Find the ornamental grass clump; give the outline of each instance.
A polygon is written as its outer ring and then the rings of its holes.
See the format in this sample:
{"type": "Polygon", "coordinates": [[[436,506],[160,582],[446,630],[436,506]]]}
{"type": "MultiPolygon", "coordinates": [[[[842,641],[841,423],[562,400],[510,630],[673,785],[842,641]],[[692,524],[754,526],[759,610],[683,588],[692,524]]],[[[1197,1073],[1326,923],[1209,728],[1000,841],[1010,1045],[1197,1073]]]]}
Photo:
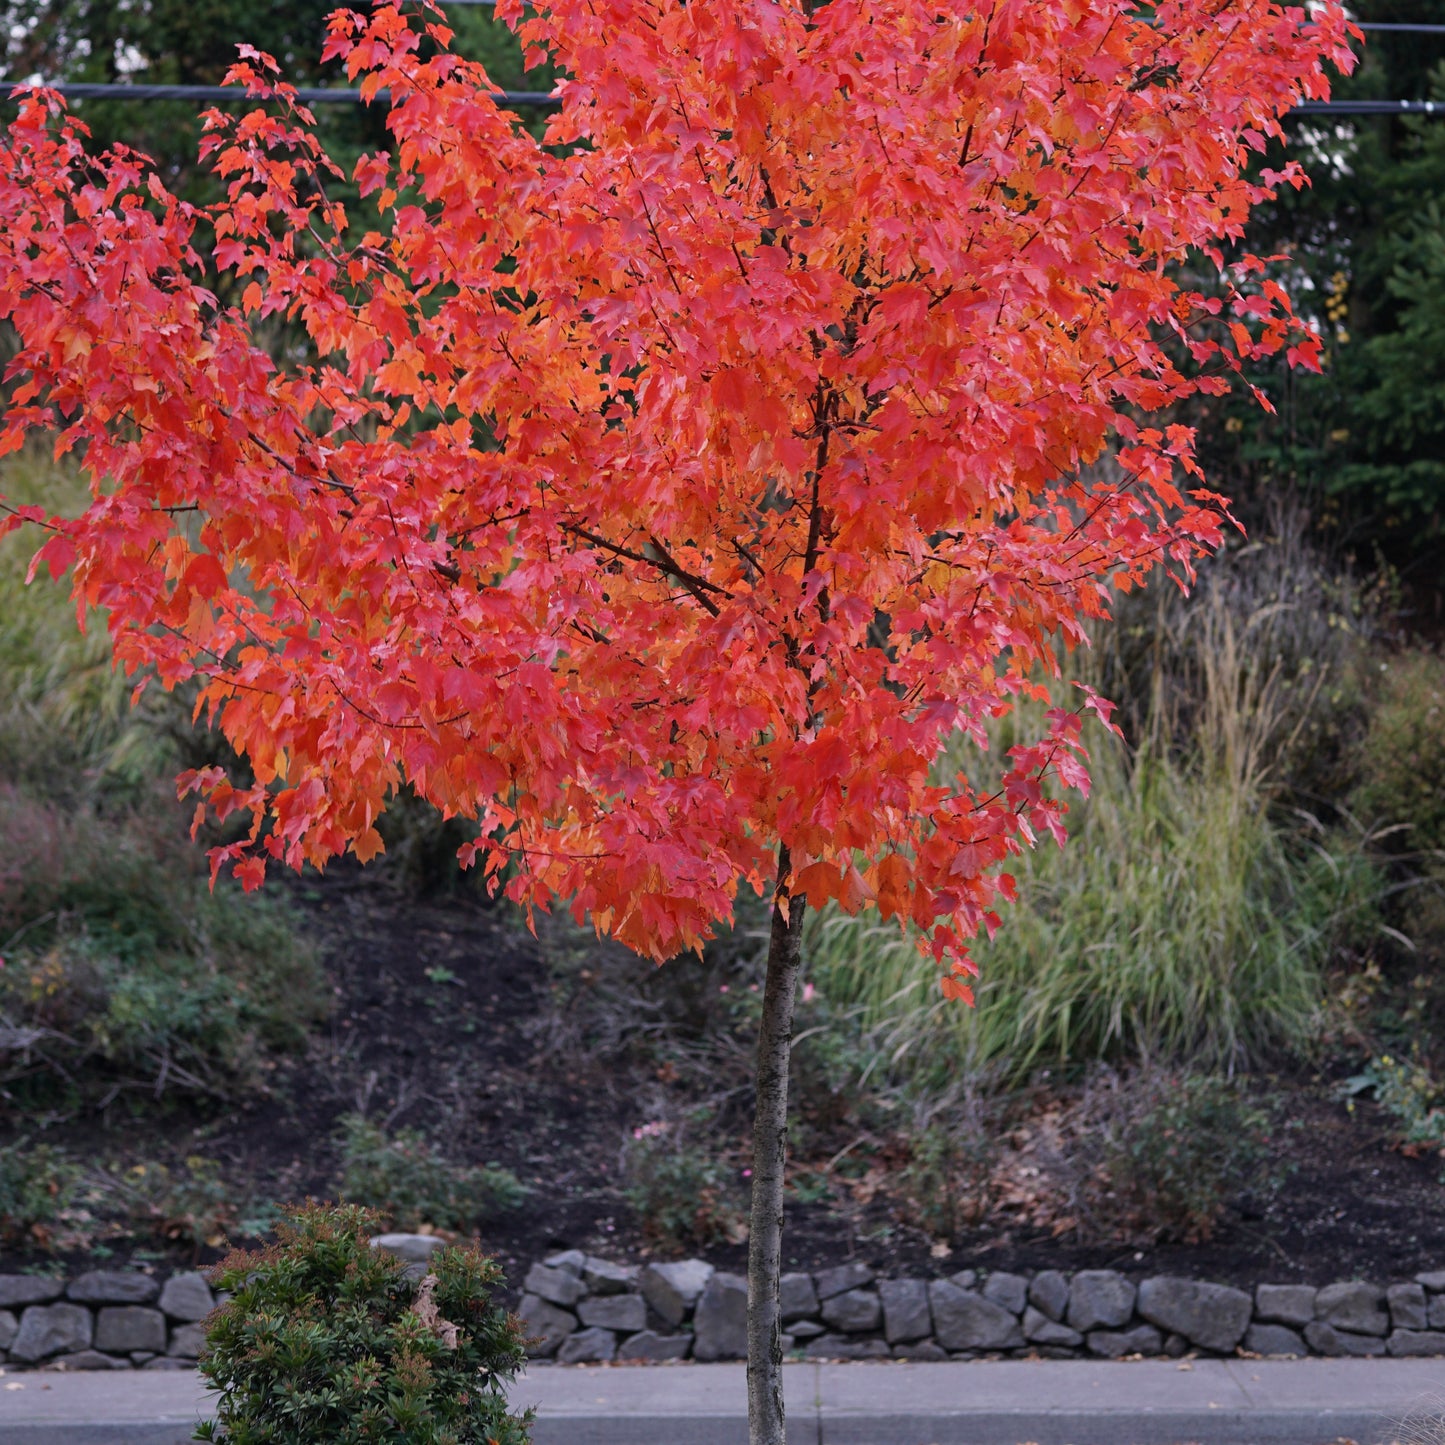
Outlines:
{"type": "Polygon", "coordinates": [[[214,1284],[232,1297],[209,1317],[200,1371],[220,1393],[215,1419],[201,1424],[194,1439],[236,1445],[528,1445],[530,1414],[509,1415],[503,1388],[523,1364],[523,1338],[517,1321],[491,1301],[502,1280],[497,1265],[474,1249],[446,1248],[433,1254],[427,1275],[416,1280],[395,1255],[370,1248],[367,1235],[376,1217],[360,1207],[308,1204],[278,1227],[279,1243],[260,1252],[235,1251],[211,1272],[214,1284]]]}

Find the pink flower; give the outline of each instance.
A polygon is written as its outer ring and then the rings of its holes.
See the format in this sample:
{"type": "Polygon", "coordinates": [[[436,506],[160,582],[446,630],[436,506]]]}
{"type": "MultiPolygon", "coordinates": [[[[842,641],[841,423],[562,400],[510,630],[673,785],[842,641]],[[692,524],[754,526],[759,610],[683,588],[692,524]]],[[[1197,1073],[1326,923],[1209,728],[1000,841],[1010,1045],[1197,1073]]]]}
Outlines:
{"type": "Polygon", "coordinates": [[[729,987],[726,983],[719,986],[719,993],[725,994],[729,992],[729,987]]]}
{"type": "Polygon", "coordinates": [[[814,999],[816,992],[814,985],[810,982],[805,982],[802,992],[802,999],[805,1003],[810,1002],[814,999]]]}

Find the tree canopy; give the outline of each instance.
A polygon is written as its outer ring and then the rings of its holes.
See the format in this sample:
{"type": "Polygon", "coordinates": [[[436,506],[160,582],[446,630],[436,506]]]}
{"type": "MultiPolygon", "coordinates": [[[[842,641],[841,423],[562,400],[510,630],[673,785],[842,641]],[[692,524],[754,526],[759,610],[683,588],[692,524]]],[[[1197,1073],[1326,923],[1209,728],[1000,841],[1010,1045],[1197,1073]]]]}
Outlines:
{"type": "Polygon", "coordinates": [[[570,76],[543,146],[497,105],[484,67],[458,59],[437,13],[335,14],[324,54],[370,93],[389,87],[395,152],[363,156],[352,175],[375,218],[358,227],[328,192],[339,176],[269,59],[250,50],[238,73],[271,108],[208,119],[207,149],[230,194],[209,216],[176,201],[133,155],[95,159],[53,98],[27,99],[3,155],[0,309],[21,336],[3,445],[54,426],[95,477],[95,505],[78,520],[21,513],[55,529],[44,558],[108,613],[120,664],[173,683],[199,674],[202,702],[257,772],[247,789],[209,771],[188,780],[220,816],[250,811],[251,837],[217,854],[255,885],[269,857],[293,864],[379,848],[375,819],[403,780],[442,809],[478,819],[482,865],[527,904],[561,898],[627,943],[660,959],[707,936],[741,877],[763,886],[780,842],[792,858],[791,890],[912,920],[952,971],[1002,883],[995,869],[1018,839],[1060,826],[1044,774],[1082,785],[1078,712],[1060,711],[989,780],[929,781],[943,739],[1009,706],[1036,667],[1162,560],[1181,570],[1220,533],[1219,500],[1199,486],[1191,432],[1140,418],[1185,396],[1226,390],[1228,370],[1282,347],[1309,363],[1319,342],[1294,324],[1284,292],[1247,257],[1207,296],[1174,280],[1168,264],[1241,231],[1250,207],[1296,167],[1250,179],[1245,166],[1298,95],[1324,93],[1323,55],[1350,64],[1337,11],[1310,21],[1265,5],[1071,6],[1000,4],[960,17],[908,0],[713,8],[624,0],[602,9],[561,0],[529,18],[499,6],[526,44],[570,76]],[[251,331],[278,314],[303,322],[320,362],[276,366],[251,331]],[[214,231],[208,262],[245,285],[240,306],[219,307],[194,277],[204,219],[214,231]]]}

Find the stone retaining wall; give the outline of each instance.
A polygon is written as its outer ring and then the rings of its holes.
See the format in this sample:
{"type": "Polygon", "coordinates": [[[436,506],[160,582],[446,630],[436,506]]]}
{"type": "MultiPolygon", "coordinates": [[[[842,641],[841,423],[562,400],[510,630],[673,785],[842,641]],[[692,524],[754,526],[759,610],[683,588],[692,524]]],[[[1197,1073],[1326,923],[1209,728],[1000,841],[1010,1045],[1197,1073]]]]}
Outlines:
{"type": "MultiPolygon", "coordinates": [[[[964,1270],[944,1279],[877,1279],[870,1267],[854,1262],[815,1273],[787,1273],[780,1282],[785,1351],[805,1358],[945,1360],[987,1357],[1114,1358],[1137,1355],[1378,1356],[1445,1355],[1445,1270],[1387,1287],[1355,1282],[1316,1287],[1262,1283],[1252,1291],[1172,1277],[1147,1278],[1138,1283],[1111,1269],[1021,1274],[964,1270]]],[[[518,1312],[534,1339],[532,1356],[571,1363],[623,1360],[736,1359],[745,1357],[746,1281],[698,1260],[633,1267],[618,1265],[571,1251],[555,1255],[528,1271],[518,1312]]]]}
{"type": "MultiPolygon", "coordinates": [[[[1262,1283],[1251,1291],[1168,1276],[1134,1281],[1115,1271],[962,1272],[940,1279],[879,1279],[861,1262],[810,1273],[788,1273],[782,1280],[784,1350],[801,1358],[931,1360],[1037,1356],[1059,1358],[1202,1354],[1278,1356],[1445,1356],[1445,1269],[1387,1287],[1352,1281],[1323,1287],[1262,1283]]],[[[746,1281],[698,1259],[633,1267],[567,1250],[530,1267],[517,1312],[532,1339],[532,1358],[563,1363],[739,1359],[745,1356],[746,1281]]],[[[96,1270],[68,1280],[42,1276],[0,1275],[0,1363],[11,1369],[189,1368],[200,1350],[203,1319],[217,1300],[199,1272],[176,1273],[163,1281],[144,1273],[96,1270]]],[[[429,1236],[388,1235],[375,1239],[419,1272],[440,1241],[429,1236]]]]}
{"type": "Polygon", "coordinates": [[[141,1272],[96,1270],[69,1280],[37,1275],[0,1274],[0,1362],[8,1366],[90,1370],[126,1368],[163,1369],[193,1368],[202,1340],[202,1321],[217,1301],[204,1277],[196,1272],[175,1273],[163,1282],[141,1272]]]}

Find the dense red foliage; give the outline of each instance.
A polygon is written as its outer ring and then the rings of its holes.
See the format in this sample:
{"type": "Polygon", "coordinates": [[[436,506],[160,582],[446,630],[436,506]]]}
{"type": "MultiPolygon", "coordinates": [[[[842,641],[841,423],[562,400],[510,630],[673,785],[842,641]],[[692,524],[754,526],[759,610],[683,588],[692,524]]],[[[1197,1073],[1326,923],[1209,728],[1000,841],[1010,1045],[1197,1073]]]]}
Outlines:
{"type": "Polygon", "coordinates": [[[1220,535],[1221,504],[1201,487],[1188,430],[1143,421],[1184,396],[1223,389],[1239,360],[1286,347],[1309,365],[1319,350],[1259,261],[1223,262],[1252,205],[1295,172],[1248,180],[1244,169],[1294,101],[1327,93],[1322,61],[1350,65],[1339,7],[1306,16],[1256,0],[985,0],[968,8],[925,0],[545,1],[535,15],[506,0],[497,11],[571,76],[543,144],[498,106],[485,72],[450,53],[440,11],[337,13],[327,46],[369,95],[389,91],[395,148],[356,167],[368,217],[359,222],[326,196],[336,174],[267,57],[246,53],[237,75],[270,103],[239,120],[212,116],[209,145],[230,200],[206,215],[173,201],[140,156],[92,158],[54,95],[29,97],[0,152],[0,313],[17,331],[3,449],[53,430],[95,478],[93,506],[77,519],[11,512],[53,529],[42,559],[107,612],[120,664],[172,684],[200,675],[202,701],[256,772],[244,790],[210,770],[187,780],[215,814],[252,813],[251,843],[219,851],[250,887],[271,857],[291,864],[378,851],[377,817],[400,785],[482,824],[478,860],[526,904],[564,898],[631,947],[664,959],[728,916],[739,876],[765,885],[787,848],[787,892],[912,920],[961,995],[965,940],[990,914],[1008,851],[1060,820],[1046,777],[1083,787],[1078,713],[1063,710],[987,778],[930,777],[945,739],[1007,709],[1053,652],[1161,561],[1180,573],[1220,535]],[[305,325],[314,356],[275,362],[262,343],[278,314],[305,325]],[[240,307],[220,306],[198,281],[206,263],[247,282],[240,307]]]}

